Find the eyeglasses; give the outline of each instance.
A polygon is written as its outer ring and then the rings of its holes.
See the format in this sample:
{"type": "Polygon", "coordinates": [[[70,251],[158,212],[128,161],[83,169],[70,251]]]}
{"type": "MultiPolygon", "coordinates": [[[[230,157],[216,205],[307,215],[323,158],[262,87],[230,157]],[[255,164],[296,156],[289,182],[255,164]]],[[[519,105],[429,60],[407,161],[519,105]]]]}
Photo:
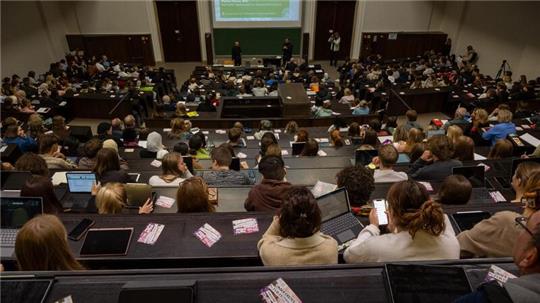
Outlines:
{"type": "Polygon", "coordinates": [[[519,217],[515,218],[516,225],[522,228],[526,231],[534,238],[534,236],[531,230],[526,226],[527,222],[528,219],[524,217],[519,217]]]}

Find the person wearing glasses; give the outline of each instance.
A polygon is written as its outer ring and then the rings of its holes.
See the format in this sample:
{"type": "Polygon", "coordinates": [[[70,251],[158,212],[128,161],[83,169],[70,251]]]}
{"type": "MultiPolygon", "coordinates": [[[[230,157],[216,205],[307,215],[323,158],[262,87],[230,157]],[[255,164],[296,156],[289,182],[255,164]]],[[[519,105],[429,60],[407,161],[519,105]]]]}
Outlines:
{"type": "Polygon", "coordinates": [[[515,220],[522,220],[529,218],[532,214],[540,209],[540,171],[536,169],[527,179],[521,198],[524,208],[522,215],[512,211],[501,211],[496,213],[488,219],[486,219],[476,224],[472,229],[461,232],[457,237],[460,244],[461,258],[478,257],[505,257],[512,256],[513,248],[520,233],[519,225],[515,220]]]}
{"type": "MultiPolygon", "coordinates": [[[[457,299],[454,303],[483,302],[540,302],[540,210],[532,213],[529,218],[523,217],[518,217],[514,220],[519,231],[516,237],[512,255],[514,263],[518,268],[521,275],[520,277],[508,280],[503,286],[499,285],[497,281],[493,281],[480,285],[476,291],[457,299]]],[[[537,194],[533,199],[538,206],[539,197],[537,194]]],[[[533,203],[532,196],[527,203],[533,203]]]]}

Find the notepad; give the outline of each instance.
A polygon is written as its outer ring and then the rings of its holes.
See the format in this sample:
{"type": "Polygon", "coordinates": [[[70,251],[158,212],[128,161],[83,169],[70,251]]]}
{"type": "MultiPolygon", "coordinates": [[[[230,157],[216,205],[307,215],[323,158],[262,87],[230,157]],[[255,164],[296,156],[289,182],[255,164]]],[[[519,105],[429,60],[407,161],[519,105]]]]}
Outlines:
{"type": "Polygon", "coordinates": [[[393,142],[393,136],[379,136],[378,139],[381,143],[385,143],[383,142],[387,141],[393,142]]]}
{"type": "Polygon", "coordinates": [[[540,145],[540,140],[537,138],[527,133],[520,136],[518,137],[520,138],[524,141],[533,146],[536,147],[539,145],[540,145]]]}
{"type": "Polygon", "coordinates": [[[143,148],[147,148],[147,141],[145,140],[142,140],[138,141],[138,146],[139,146],[143,148]]]}
{"type": "Polygon", "coordinates": [[[62,171],[64,172],[55,172],[52,177],[52,182],[54,186],[56,186],[63,183],[67,183],[66,171],[62,171]]]}
{"type": "Polygon", "coordinates": [[[487,158],[483,156],[476,153],[474,153],[474,160],[486,160],[487,158]]]}

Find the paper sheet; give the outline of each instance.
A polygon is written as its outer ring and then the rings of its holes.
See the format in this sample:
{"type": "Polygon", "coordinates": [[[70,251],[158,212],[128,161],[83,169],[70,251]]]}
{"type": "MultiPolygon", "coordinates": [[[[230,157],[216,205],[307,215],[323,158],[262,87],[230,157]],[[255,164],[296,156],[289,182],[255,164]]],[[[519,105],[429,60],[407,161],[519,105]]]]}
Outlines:
{"type": "Polygon", "coordinates": [[[328,183],[318,180],[311,190],[311,191],[315,198],[319,197],[330,192],[334,191],[337,187],[337,185],[329,183],[328,183]]]}
{"type": "Polygon", "coordinates": [[[54,186],[56,186],[63,183],[67,183],[66,171],[62,171],[64,172],[55,172],[52,177],[52,182],[54,186]]]}
{"type": "Polygon", "coordinates": [[[528,133],[526,133],[518,137],[520,138],[524,141],[533,146],[536,147],[539,145],[540,145],[540,140],[537,138],[533,136],[528,133]]]}
{"type": "Polygon", "coordinates": [[[486,160],[487,158],[483,156],[476,153],[474,153],[474,160],[486,160]]]}

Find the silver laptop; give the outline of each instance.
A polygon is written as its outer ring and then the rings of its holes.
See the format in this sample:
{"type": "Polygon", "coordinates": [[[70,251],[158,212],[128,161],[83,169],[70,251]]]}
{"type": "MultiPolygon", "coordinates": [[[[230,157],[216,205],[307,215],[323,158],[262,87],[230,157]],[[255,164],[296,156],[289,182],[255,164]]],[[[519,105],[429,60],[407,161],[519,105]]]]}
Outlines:
{"type": "Polygon", "coordinates": [[[340,245],[356,238],[363,226],[357,218],[351,212],[348,194],[345,188],[339,188],[339,189],[319,197],[317,200],[318,205],[321,211],[321,231],[326,234],[335,238],[340,245]]]}
{"type": "Polygon", "coordinates": [[[19,229],[27,222],[34,217],[43,213],[43,201],[41,197],[1,197],[0,200],[1,225],[0,234],[0,247],[2,256],[10,256],[14,253],[15,241],[19,229]]]}

